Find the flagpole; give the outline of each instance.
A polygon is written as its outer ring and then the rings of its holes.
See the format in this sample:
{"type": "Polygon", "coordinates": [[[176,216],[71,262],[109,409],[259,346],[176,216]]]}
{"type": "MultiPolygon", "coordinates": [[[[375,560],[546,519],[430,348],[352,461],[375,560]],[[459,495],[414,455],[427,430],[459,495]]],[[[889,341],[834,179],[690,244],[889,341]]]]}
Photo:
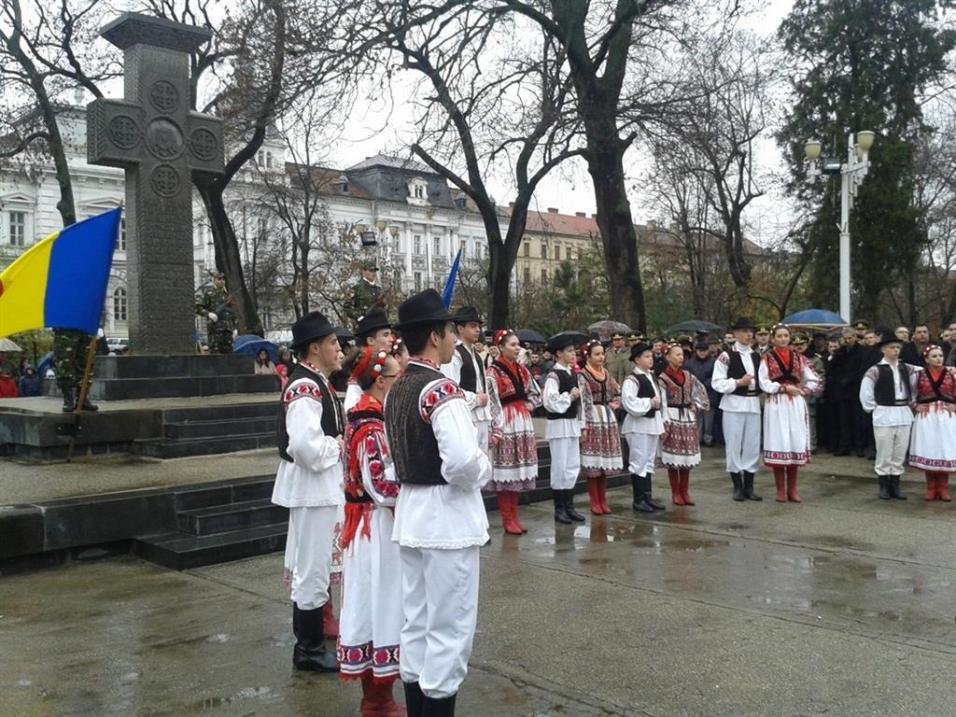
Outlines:
{"type": "Polygon", "coordinates": [[[97,336],[93,335],[88,345],[84,370],[79,389],[76,405],[74,409],[74,423],[75,429],[71,435],[68,446],[67,462],[71,462],[72,455],[76,436],[79,431],[80,416],[82,413],[82,408],[85,403],[89,380],[92,370],[96,350],[97,336]]]}

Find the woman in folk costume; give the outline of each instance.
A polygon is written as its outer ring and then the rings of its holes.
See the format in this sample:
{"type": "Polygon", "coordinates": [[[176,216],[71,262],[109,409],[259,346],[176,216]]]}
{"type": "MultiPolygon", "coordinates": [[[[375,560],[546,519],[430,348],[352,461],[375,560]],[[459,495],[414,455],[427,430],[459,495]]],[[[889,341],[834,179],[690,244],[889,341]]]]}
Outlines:
{"type": "Polygon", "coordinates": [[[697,419],[698,411],[708,411],[710,406],[706,388],[695,376],[683,368],[684,352],[680,344],[673,344],[664,348],[665,369],[657,378],[667,402],[664,412],[664,431],[661,441],[661,461],[668,471],[673,503],[679,506],[695,504],[689,493],[690,470],[701,462],[700,439],[697,419]]]}
{"type": "Polygon", "coordinates": [[[914,378],[916,399],[915,414],[911,435],[909,451],[909,465],[925,472],[927,484],[925,500],[935,500],[950,501],[949,474],[956,471],[956,367],[944,366],[944,351],[939,345],[930,345],[924,350],[925,370],[918,372],[914,378]]]}
{"type": "Polygon", "coordinates": [[[536,437],[530,411],[540,403],[540,392],[528,369],[517,362],[520,350],[519,340],[513,330],[498,330],[493,337],[493,346],[498,349],[498,356],[487,369],[490,391],[489,398],[492,420],[490,441],[493,475],[486,489],[497,493],[503,527],[506,533],[518,535],[528,532],[518,518],[518,494],[534,489],[538,472],[536,437]]]}
{"type": "Polygon", "coordinates": [[[661,391],[653,373],[654,357],[651,344],[640,341],[631,347],[630,354],[634,368],[621,385],[621,403],[627,413],[622,428],[622,434],[629,446],[629,471],[631,475],[633,492],[633,507],[635,511],[647,513],[665,509],[664,505],[652,499],[652,478],[661,435],[664,430],[662,415],[666,410],[666,396],[661,391]]]}
{"type": "Polygon", "coordinates": [[[811,461],[809,418],[806,396],[817,395],[822,388],[820,379],[805,356],[790,348],[790,329],[784,325],[776,325],[772,332],[772,348],[765,353],[758,372],[759,388],[767,395],[763,417],[763,462],[773,470],[776,488],[776,501],[781,502],[801,502],[797,489],[799,467],[811,461]]]}
{"type": "Polygon", "coordinates": [[[592,339],[584,346],[585,364],[580,374],[586,389],[584,393],[585,423],[581,437],[581,465],[587,478],[591,512],[596,515],[613,513],[607,503],[607,472],[623,470],[623,463],[620,432],[614,411],[620,407],[620,386],[606,366],[605,349],[599,340],[592,339]]]}
{"type": "Polygon", "coordinates": [[[399,676],[399,640],[403,619],[401,599],[401,558],[398,544],[392,541],[393,509],[399,489],[385,437],[383,405],[387,392],[399,374],[399,362],[387,351],[366,346],[350,377],[364,392],[349,411],[346,432],[345,520],[341,538],[343,553],[343,586],[337,652],[341,679],[362,681],[361,717],[398,717],[406,712],[392,699],[392,685],[399,676]]]}

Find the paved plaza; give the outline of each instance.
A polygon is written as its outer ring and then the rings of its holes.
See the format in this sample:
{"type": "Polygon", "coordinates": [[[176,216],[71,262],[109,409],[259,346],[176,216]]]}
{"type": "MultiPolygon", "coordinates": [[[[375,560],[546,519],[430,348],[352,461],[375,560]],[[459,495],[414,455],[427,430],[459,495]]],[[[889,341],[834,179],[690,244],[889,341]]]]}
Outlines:
{"type": "MultiPolygon", "coordinates": [[[[654,518],[637,517],[629,508],[629,489],[611,491],[614,515],[555,530],[547,503],[522,509],[531,532],[522,538],[504,537],[494,529],[492,543],[482,550],[480,615],[470,672],[460,695],[460,715],[540,715],[952,715],[956,709],[956,636],[953,557],[956,550],[956,506],[923,503],[915,474],[903,484],[911,499],[904,503],[879,501],[865,460],[818,458],[801,485],[804,505],[774,503],[766,471],[757,478],[764,503],[733,504],[718,450],[708,450],[692,492],[698,503],[695,508],[672,508],[654,518]]],[[[4,578],[0,583],[0,714],[7,715],[313,715],[341,717],[357,715],[361,690],[334,677],[291,672],[291,612],[280,583],[281,554],[176,573],[131,557],[81,563],[4,578]]]]}

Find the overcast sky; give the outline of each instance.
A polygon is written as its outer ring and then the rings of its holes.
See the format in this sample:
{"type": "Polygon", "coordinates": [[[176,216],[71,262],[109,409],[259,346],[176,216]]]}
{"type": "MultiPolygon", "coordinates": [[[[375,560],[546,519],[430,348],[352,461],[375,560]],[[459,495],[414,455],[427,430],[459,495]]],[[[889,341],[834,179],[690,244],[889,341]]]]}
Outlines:
{"type": "MultiPolygon", "coordinates": [[[[341,139],[329,148],[329,164],[345,168],[377,153],[407,153],[408,142],[415,137],[411,113],[402,109],[403,99],[410,96],[411,82],[393,83],[394,109],[389,113],[390,102],[381,101],[358,105],[349,120],[349,126],[341,139]]],[[[595,212],[595,204],[592,187],[582,161],[571,160],[541,182],[535,194],[535,205],[543,212],[549,207],[557,207],[562,213],[595,212]]],[[[769,194],[755,201],[749,211],[755,224],[755,235],[765,243],[786,232],[792,217],[789,203],[778,194],[769,194]]],[[[744,19],[741,26],[763,35],[773,34],[793,4],[793,0],[769,0],[763,10],[744,19]]],[[[774,142],[767,138],[758,149],[759,162],[766,170],[780,166],[781,156],[774,142]]],[[[654,218],[638,187],[630,196],[635,221],[642,222],[654,218]]],[[[511,193],[509,188],[500,183],[491,183],[493,194],[500,203],[509,201],[511,193]]],[[[634,176],[635,184],[640,170],[640,156],[634,156],[628,170],[634,176]]]]}

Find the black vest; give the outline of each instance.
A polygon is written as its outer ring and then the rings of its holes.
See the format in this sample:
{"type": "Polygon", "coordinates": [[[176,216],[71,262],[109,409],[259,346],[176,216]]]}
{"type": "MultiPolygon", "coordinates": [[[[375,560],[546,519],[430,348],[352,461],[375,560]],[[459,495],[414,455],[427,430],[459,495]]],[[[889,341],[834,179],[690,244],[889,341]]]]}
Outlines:
{"type": "Polygon", "coordinates": [[[878,375],[874,389],[875,402],[881,406],[900,406],[909,405],[909,400],[911,396],[911,389],[909,379],[909,371],[905,363],[899,361],[898,366],[901,382],[904,389],[905,399],[897,399],[892,368],[886,364],[877,364],[878,375]]]}
{"type": "MultiPolygon", "coordinates": [[[[632,374],[638,384],[638,397],[643,398],[653,398],[659,395],[655,391],[650,377],[645,374],[632,374]]],[[[654,417],[658,410],[653,407],[643,415],[648,418],[654,417]]]]}
{"type": "MultiPolygon", "coordinates": [[[[505,376],[510,380],[514,389],[515,393],[509,396],[500,399],[501,406],[505,406],[517,402],[527,401],[528,397],[524,385],[519,377],[515,377],[509,369],[502,363],[496,360],[493,363],[501,372],[505,376]]],[[[520,375],[520,368],[518,370],[520,375]]]]}
{"type": "Polygon", "coordinates": [[[461,357],[462,363],[459,385],[463,390],[473,393],[484,393],[486,390],[485,373],[483,363],[478,357],[474,357],[469,349],[462,344],[458,344],[456,350],[461,357]],[[476,362],[478,366],[478,373],[476,374],[474,366],[476,362]]]}
{"type": "MultiPolygon", "coordinates": [[[[732,394],[742,396],[755,396],[761,393],[757,377],[761,356],[755,352],[750,353],[754,364],[752,375],[754,379],[750,385],[746,387],[741,386],[735,389],[732,394]]],[[[729,363],[727,377],[737,380],[742,378],[747,374],[752,372],[743,366],[742,354],[732,349],[728,351],[729,363]]]]}
{"type": "MultiPolygon", "coordinates": [[[[572,372],[556,369],[550,373],[556,375],[559,385],[559,393],[565,393],[570,392],[573,388],[577,387],[577,378],[572,372]]],[[[573,400],[567,410],[561,413],[557,413],[545,410],[545,414],[548,420],[569,419],[575,418],[580,404],[580,398],[573,400]]]]}
{"type": "MultiPolygon", "coordinates": [[[[300,363],[296,363],[288,375],[287,391],[295,380],[303,378],[309,378],[316,382],[319,386],[321,393],[322,412],[321,425],[324,435],[334,437],[342,435],[344,431],[344,424],[341,405],[333,394],[333,390],[325,378],[307,368],[300,363]]],[[[277,417],[277,446],[280,457],[289,462],[294,462],[292,457],[288,453],[289,438],[286,423],[285,389],[280,399],[277,417]]]]}
{"type": "Polygon", "coordinates": [[[447,484],[441,473],[442,462],[433,430],[421,417],[419,404],[421,393],[425,386],[435,380],[445,378],[439,371],[416,363],[410,363],[401,377],[397,379],[388,393],[384,409],[386,432],[399,484],[434,485],[447,484]]]}
{"type": "Polygon", "coordinates": [[[793,374],[797,361],[795,352],[791,349],[789,365],[785,365],[781,358],[773,350],[769,350],[766,354],[763,355],[763,360],[768,362],[772,360],[779,367],[781,374],[775,381],[776,383],[794,385],[800,385],[800,378],[793,374]]]}

